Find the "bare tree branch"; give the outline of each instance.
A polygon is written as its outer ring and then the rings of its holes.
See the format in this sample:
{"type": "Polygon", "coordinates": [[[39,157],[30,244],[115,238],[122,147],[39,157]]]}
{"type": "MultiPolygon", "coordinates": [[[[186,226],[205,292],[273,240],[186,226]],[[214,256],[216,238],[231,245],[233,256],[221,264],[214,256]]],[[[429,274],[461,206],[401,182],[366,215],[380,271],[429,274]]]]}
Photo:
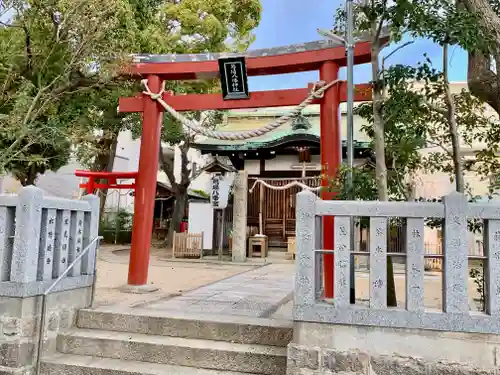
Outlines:
{"type": "Polygon", "coordinates": [[[464,193],[465,187],[463,169],[463,161],[460,152],[460,141],[458,132],[458,128],[456,116],[456,108],[454,99],[451,93],[448,74],[448,44],[443,45],[443,74],[445,89],[445,100],[447,108],[447,114],[449,130],[452,146],[453,160],[455,176],[456,190],[461,193],[464,193]]]}
{"type": "MultiPolygon", "coordinates": [[[[380,16],[380,18],[378,26],[374,35],[373,42],[371,43],[378,45],[379,47],[381,46],[380,41],[380,37],[383,27],[383,25],[386,19],[387,1],[388,0],[384,0],[382,4],[383,10],[383,12],[380,16]]],[[[372,9],[376,9],[373,7],[372,5],[372,9]]]]}
{"type": "Polygon", "coordinates": [[[19,25],[9,24],[8,24],[4,22],[0,21],[0,25],[5,26],[3,27],[18,28],[23,28],[23,27],[19,25]]]}
{"type": "Polygon", "coordinates": [[[441,143],[434,141],[430,140],[426,140],[427,143],[433,146],[438,147],[442,150],[451,158],[453,158],[453,155],[451,151],[446,146],[441,143]]]}
{"type": "Polygon", "coordinates": [[[426,100],[425,99],[424,104],[427,106],[433,111],[438,113],[444,116],[448,116],[448,110],[445,108],[439,106],[434,103],[433,103],[426,100]]]}
{"type": "Polygon", "coordinates": [[[414,41],[408,41],[403,44],[399,46],[392,51],[387,55],[382,58],[382,72],[384,69],[385,61],[387,60],[396,53],[402,49],[414,43],[414,41]]]}

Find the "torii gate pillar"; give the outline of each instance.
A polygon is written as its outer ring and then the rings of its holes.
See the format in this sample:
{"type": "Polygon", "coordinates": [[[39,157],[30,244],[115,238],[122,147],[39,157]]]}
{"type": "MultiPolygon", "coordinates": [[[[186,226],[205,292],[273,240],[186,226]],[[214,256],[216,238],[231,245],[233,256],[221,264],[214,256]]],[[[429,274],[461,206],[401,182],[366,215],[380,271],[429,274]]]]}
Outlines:
{"type": "MultiPolygon", "coordinates": [[[[163,112],[163,108],[154,100],[144,95],[144,110],[142,114],[142,133],[141,137],[139,166],[134,200],[134,207],[133,232],[129,264],[128,285],[133,286],[142,286],[147,285],[151,240],[151,235],[153,227],[154,211],[160,148],[160,140],[163,112]]],[[[162,84],[160,77],[156,75],[148,75],[148,85],[153,92],[160,92],[162,84]]]]}
{"type": "MultiPolygon", "coordinates": [[[[329,185],[328,178],[336,175],[338,169],[341,162],[342,151],[341,140],[341,131],[339,123],[339,114],[338,112],[340,103],[339,90],[339,86],[335,86],[326,91],[320,105],[320,137],[321,163],[325,177],[322,182],[323,187],[329,185]]],[[[334,255],[331,253],[323,253],[324,286],[325,298],[333,298],[334,294],[334,255]]],[[[326,215],[323,219],[323,249],[334,250],[334,217],[326,215]]],[[[339,66],[333,61],[323,62],[320,68],[320,79],[326,82],[330,82],[338,79],[339,66]]],[[[322,200],[333,200],[334,194],[327,189],[323,189],[321,195],[322,200]]]]}

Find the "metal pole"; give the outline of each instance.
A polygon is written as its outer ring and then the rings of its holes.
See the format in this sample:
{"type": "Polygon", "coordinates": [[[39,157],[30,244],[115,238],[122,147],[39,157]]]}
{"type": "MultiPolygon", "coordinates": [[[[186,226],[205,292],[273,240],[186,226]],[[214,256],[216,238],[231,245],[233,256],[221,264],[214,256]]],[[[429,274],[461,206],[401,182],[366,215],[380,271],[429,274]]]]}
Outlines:
{"type": "Polygon", "coordinates": [[[98,238],[96,245],[96,248],[94,254],[94,261],[93,280],[91,292],[90,307],[91,308],[92,308],[94,304],[96,288],[97,276],[97,262],[98,250],[99,252],[101,238],[98,238]]]}
{"type": "MultiPolygon", "coordinates": [[[[347,25],[346,40],[347,64],[347,165],[348,169],[347,178],[347,187],[350,194],[349,199],[355,199],[352,195],[353,185],[353,177],[352,173],[354,154],[354,128],[353,112],[354,92],[353,72],[354,64],[354,54],[353,21],[353,0],[346,0],[347,25]]],[[[354,258],[352,255],[350,265],[350,302],[355,304],[355,275],[354,258]]],[[[350,227],[350,236],[351,250],[354,250],[354,218],[351,216],[350,227]]]]}
{"type": "Polygon", "coordinates": [[[89,251],[95,245],[94,271],[90,306],[92,307],[95,292],[97,253],[102,237],[98,236],[91,241],[82,251],[61,275],[48,287],[42,295],[40,325],[38,328],[38,337],[37,352],[35,374],[40,375],[41,358],[43,353],[43,348],[44,328],[46,323],[47,301],[47,297],[52,291],[66,276],[73,268],[89,251]]]}

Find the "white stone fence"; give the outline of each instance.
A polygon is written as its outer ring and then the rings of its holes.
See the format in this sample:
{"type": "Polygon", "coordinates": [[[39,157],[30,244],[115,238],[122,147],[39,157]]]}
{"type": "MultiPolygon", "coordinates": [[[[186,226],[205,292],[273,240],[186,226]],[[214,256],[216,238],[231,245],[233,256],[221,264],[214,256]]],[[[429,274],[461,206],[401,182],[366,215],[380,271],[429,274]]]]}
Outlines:
{"type": "MultiPolygon", "coordinates": [[[[99,198],[90,194],[81,200],[70,200],[44,196],[41,189],[31,186],[22,189],[18,196],[0,195],[0,296],[24,297],[42,294],[66,269],[98,234],[99,216],[99,198]]],[[[93,283],[95,248],[90,250],[53,291],[67,290],[89,286],[93,283]]]]}
{"type": "Polygon", "coordinates": [[[297,197],[297,241],[296,280],[294,306],[294,320],[299,321],[354,325],[500,334],[500,203],[468,203],[464,195],[453,193],[443,198],[443,203],[391,202],[323,201],[310,192],[300,192],[297,197]],[[424,260],[426,256],[424,249],[424,218],[443,218],[443,311],[427,310],[424,306],[424,260]],[[370,260],[369,305],[350,304],[350,270],[351,254],[350,217],[370,217],[370,260]],[[387,307],[387,259],[391,254],[387,252],[388,218],[394,217],[406,218],[406,273],[406,306],[399,308],[387,307]],[[483,219],[485,278],[485,312],[469,311],[468,284],[469,280],[468,233],[467,219],[483,219]],[[334,299],[330,301],[321,298],[322,284],[322,254],[334,252],[334,299]],[[323,216],[334,216],[334,250],[323,250],[321,245],[323,216]]]}

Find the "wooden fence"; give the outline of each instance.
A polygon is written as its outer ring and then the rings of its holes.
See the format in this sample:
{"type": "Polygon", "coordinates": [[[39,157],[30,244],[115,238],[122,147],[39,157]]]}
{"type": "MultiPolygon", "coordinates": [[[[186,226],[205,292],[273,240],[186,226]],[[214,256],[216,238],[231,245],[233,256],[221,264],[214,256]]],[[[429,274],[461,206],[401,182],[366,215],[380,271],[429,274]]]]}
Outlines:
{"type": "MultiPolygon", "coordinates": [[[[259,214],[262,214],[263,226],[263,233],[269,237],[271,241],[276,240],[284,244],[287,242],[287,237],[295,237],[296,213],[296,194],[303,190],[299,187],[294,187],[284,190],[274,190],[261,185],[248,194],[248,226],[259,228],[259,214]]],[[[303,179],[299,178],[268,178],[270,179],[263,178],[264,181],[273,186],[283,186],[294,181],[299,181],[309,186],[314,187],[319,186],[321,182],[320,178],[307,178],[303,179]]],[[[249,178],[249,185],[252,186],[256,178],[249,178]]]]}
{"type": "Polygon", "coordinates": [[[176,258],[197,257],[201,259],[203,256],[203,233],[192,233],[186,232],[180,233],[174,232],[173,245],[173,257],[176,258]]]}

